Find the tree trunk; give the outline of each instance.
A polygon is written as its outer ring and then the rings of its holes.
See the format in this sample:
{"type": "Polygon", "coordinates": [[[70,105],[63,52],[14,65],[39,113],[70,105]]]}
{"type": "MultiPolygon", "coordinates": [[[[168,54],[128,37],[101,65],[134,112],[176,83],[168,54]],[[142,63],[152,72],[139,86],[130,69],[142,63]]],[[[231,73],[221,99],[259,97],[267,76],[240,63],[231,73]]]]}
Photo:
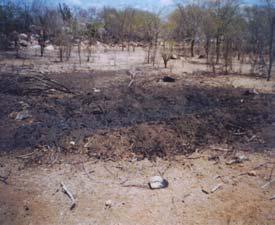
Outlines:
{"type": "Polygon", "coordinates": [[[16,54],[16,58],[19,58],[19,47],[20,49],[19,45],[19,41],[16,40],[15,43],[16,54]]]}
{"type": "Polygon", "coordinates": [[[167,57],[163,58],[164,63],[165,67],[166,68],[167,68],[169,59],[170,59],[169,56],[165,56],[167,57]]]}
{"type": "Polygon", "coordinates": [[[166,68],[167,68],[168,61],[166,60],[164,60],[165,69],[166,68]]]}
{"type": "Polygon", "coordinates": [[[268,72],[267,81],[270,81],[271,77],[271,73],[273,61],[273,46],[274,32],[275,20],[275,16],[272,20],[271,25],[270,29],[271,28],[270,32],[271,31],[269,43],[269,63],[268,72]]]}
{"type": "Polygon", "coordinates": [[[150,43],[148,48],[147,55],[147,64],[150,64],[151,48],[151,43],[150,43]]]}
{"type": "Polygon", "coordinates": [[[218,64],[220,59],[220,39],[218,35],[216,38],[216,64],[218,64]]]}
{"type": "Polygon", "coordinates": [[[81,65],[81,41],[79,41],[78,46],[78,52],[79,62],[81,65]]]}
{"type": "Polygon", "coordinates": [[[38,43],[40,46],[40,56],[43,57],[44,55],[44,50],[46,46],[46,37],[47,39],[46,34],[46,32],[43,28],[40,32],[40,37],[39,35],[38,43]]]}
{"type": "Polygon", "coordinates": [[[155,36],[154,44],[153,55],[153,66],[155,66],[157,54],[158,39],[158,34],[159,36],[158,31],[155,36]]]}
{"type": "Polygon", "coordinates": [[[63,50],[61,45],[59,48],[59,52],[60,62],[63,62],[63,50]]]}
{"type": "Polygon", "coordinates": [[[194,47],[195,41],[194,38],[191,42],[191,49],[190,47],[191,53],[191,57],[194,57],[194,47]]]}
{"type": "Polygon", "coordinates": [[[210,44],[210,40],[207,36],[205,46],[205,51],[207,63],[209,62],[209,50],[210,44]]]}
{"type": "Polygon", "coordinates": [[[225,45],[224,60],[225,74],[227,75],[228,73],[229,59],[230,61],[229,56],[230,58],[229,53],[229,42],[231,41],[227,40],[225,41],[225,45]]]}
{"type": "Polygon", "coordinates": [[[44,52],[45,44],[41,43],[40,46],[40,54],[41,52],[40,56],[43,57],[44,56],[44,52]]]}

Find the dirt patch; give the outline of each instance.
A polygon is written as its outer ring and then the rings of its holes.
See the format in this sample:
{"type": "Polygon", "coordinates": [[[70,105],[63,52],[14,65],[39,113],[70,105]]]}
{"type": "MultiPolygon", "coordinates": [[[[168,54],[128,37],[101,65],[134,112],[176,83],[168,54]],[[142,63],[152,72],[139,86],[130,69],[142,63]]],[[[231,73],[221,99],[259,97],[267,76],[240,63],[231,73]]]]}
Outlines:
{"type": "Polygon", "coordinates": [[[115,223],[122,224],[161,224],[239,224],[274,224],[274,203],[268,199],[274,195],[273,186],[262,188],[260,187],[266,183],[273,165],[266,162],[274,162],[274,158],[265,154],[251,154],[242,152],[238,154],[245,154],[250,160],[240,164],[226,165],[226,152],[213,151],[201,154],[194,153],[187,158],[180,156],[175,158],[174,162],[164,161],[158,158],[155,162],[146,160],[138,161],[123,161],[109,162],[86,160],[80,155],[73,157],[69,156],[60,164],[49,167],[45,165],[35,168],[20,169],[21,161],[6,157],[1,157],[0,162],[4,169],[11,171],[7,185],[0,183],[0,223],[5,225],[26,224],[88,224],[111,224],[115,223]],[[150,177],[161,173],[169,182],[169,187],[161,190],[153,190],[138,187],[138,185],[146,185],[150,177]],[[76,199],[77,204],[75,210],[70,210],[70,201],[60,188],[60,182],[64,182],[76,199]],[[214,193],[206,194],[201,189],[210,190],[218,184],[223,186],[214,193]],[[256,171],[256,176],[249,176],[244,173],[262,164],[256,171]],[[209,161],[208,156],[218,156],[220,161],[209,161]],[[106,201],[111,201],[111,207],[104,206],[106,201]]]}

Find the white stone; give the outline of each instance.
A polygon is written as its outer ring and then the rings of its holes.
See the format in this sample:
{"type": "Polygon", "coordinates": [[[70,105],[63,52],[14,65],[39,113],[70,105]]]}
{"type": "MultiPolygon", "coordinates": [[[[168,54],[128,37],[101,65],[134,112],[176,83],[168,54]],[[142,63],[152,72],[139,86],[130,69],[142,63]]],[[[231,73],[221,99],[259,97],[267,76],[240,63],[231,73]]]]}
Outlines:
{"type": "Polygon", "coordinates": [[[105,207],[107,208],[111,208],[112,206],[112,201],[111,200],[107,200],[105,203],[105,207]]]}
{"type": "Polygon", "coordinates": [[[33,45],[29,47],[32,49],[40,49],[40,45],[33,45]]]}
{"type": "Polygon", "coordinates": [[[45,47],[45,50],[50,51],[54,51],[55,50],[53,45],[49,45],[45,47]]]}
{"type": "Polygon", "coordinates": [[[28,110],[23,110],[25,111],[18,112],[15,119],[18,120],[22,120],[32,117],[28,110]]]}
{"type": "Polygon", "coordinates": [[[149,183],[149,187],[152,189],[157,189],[166,188],[168,186],[168,182],[160,176],[153,176],[155,177],[151,177],[149,183]]]}
{"type": "Polygon", "coordinates": [[[28,40],[28,35],[23,33],[21,33],[20,35],[19,33],[19,38],[22,40],[28,40]]]}

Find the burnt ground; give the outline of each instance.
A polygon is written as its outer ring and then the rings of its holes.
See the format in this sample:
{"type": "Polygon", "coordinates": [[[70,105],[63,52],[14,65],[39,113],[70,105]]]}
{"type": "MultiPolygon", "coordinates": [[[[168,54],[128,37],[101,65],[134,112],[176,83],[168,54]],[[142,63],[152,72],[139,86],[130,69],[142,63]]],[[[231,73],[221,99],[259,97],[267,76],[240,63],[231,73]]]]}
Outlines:
{"type": "Polygon", "coordinates": [[[154,224],[159,225],[168,224],[255,225],[262,224],[273,225],[275,220],[274,191],[274,151],[265,151],[274,149],[274,94],[257,90],[232,87],[218,77],[214,78],[191,74],[173,75],[175,82],[165,83],[160,80],[168,73],[144,70],[138,74],[129,88],[130,78],[126,71],[94,71],[83,73],[42,74],[34,72],[19,74],[1,73],[0,81],[0,224],[11,225],[43,225],[64,224],[69,225],[154,224]],[[154,191],[145,188],[150,177],[160,175],[169,181],[168,188],[154,191]],[[70,201],[60,188],[60,182],[65,184],[76,199],[76,207],[70,211],[70,201]],[[248,160],[238,163],[228,163],[237,155],[245,156],[248,160]],[[17,120],[18,115],[25,111],[25,119],[17,120]],[[221,82],[214,87],[208,83],[221,82]],[[111,206],[106,207],[106,201],[111,202],[111,206]]]}
{"type": "Polygon", "coordinates": [[[14,151],[25,154],[38,150],[34,157],[37,162],[46,162],[59,161],[47,149],[54,150],[54,154],[73,153],[82,153],[89,156],[103,159],[136,158],[141,159],[146,158],[153,159],[157,157],[168,158],[175,155],[188,154],[213,144],[222,144],[253,151],[265,148],[265,137],[262,131],[272,120],[270,106],[273,96],[269,94],[259,94],[247,89],[233,88],[229,86],[215,87],[186,84],[181,76],[175,74],[176,81],[171,83],[162,82],[161,78],[168,74],[160,73],[139,73],[136,77],[134,82],[129,88],[130,77],[126,71],[91,71],[90,73],[38,74],[18,75],[5,73],[0,75],[0,142],[1,154],[14,151]],[[21,120],[15,120],[17,113],[26,109],[32,117],[21,120]]]}

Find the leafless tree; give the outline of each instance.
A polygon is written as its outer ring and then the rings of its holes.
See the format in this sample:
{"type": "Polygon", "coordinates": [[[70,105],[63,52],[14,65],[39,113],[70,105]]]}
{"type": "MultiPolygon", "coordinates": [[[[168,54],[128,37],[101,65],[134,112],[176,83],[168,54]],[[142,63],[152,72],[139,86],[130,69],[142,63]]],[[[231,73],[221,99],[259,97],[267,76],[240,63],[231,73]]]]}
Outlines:
{"type": "Polygon", "coordinates": [[[268,15],[268,19],[270,28],[269,41],[269,62],[267,74],[267,80],[268,82],[271,78],[271,74],[273,62],[274,50],[274,43],[275,19],[275,1],[270,0],[266,0],[268,15]]]}

